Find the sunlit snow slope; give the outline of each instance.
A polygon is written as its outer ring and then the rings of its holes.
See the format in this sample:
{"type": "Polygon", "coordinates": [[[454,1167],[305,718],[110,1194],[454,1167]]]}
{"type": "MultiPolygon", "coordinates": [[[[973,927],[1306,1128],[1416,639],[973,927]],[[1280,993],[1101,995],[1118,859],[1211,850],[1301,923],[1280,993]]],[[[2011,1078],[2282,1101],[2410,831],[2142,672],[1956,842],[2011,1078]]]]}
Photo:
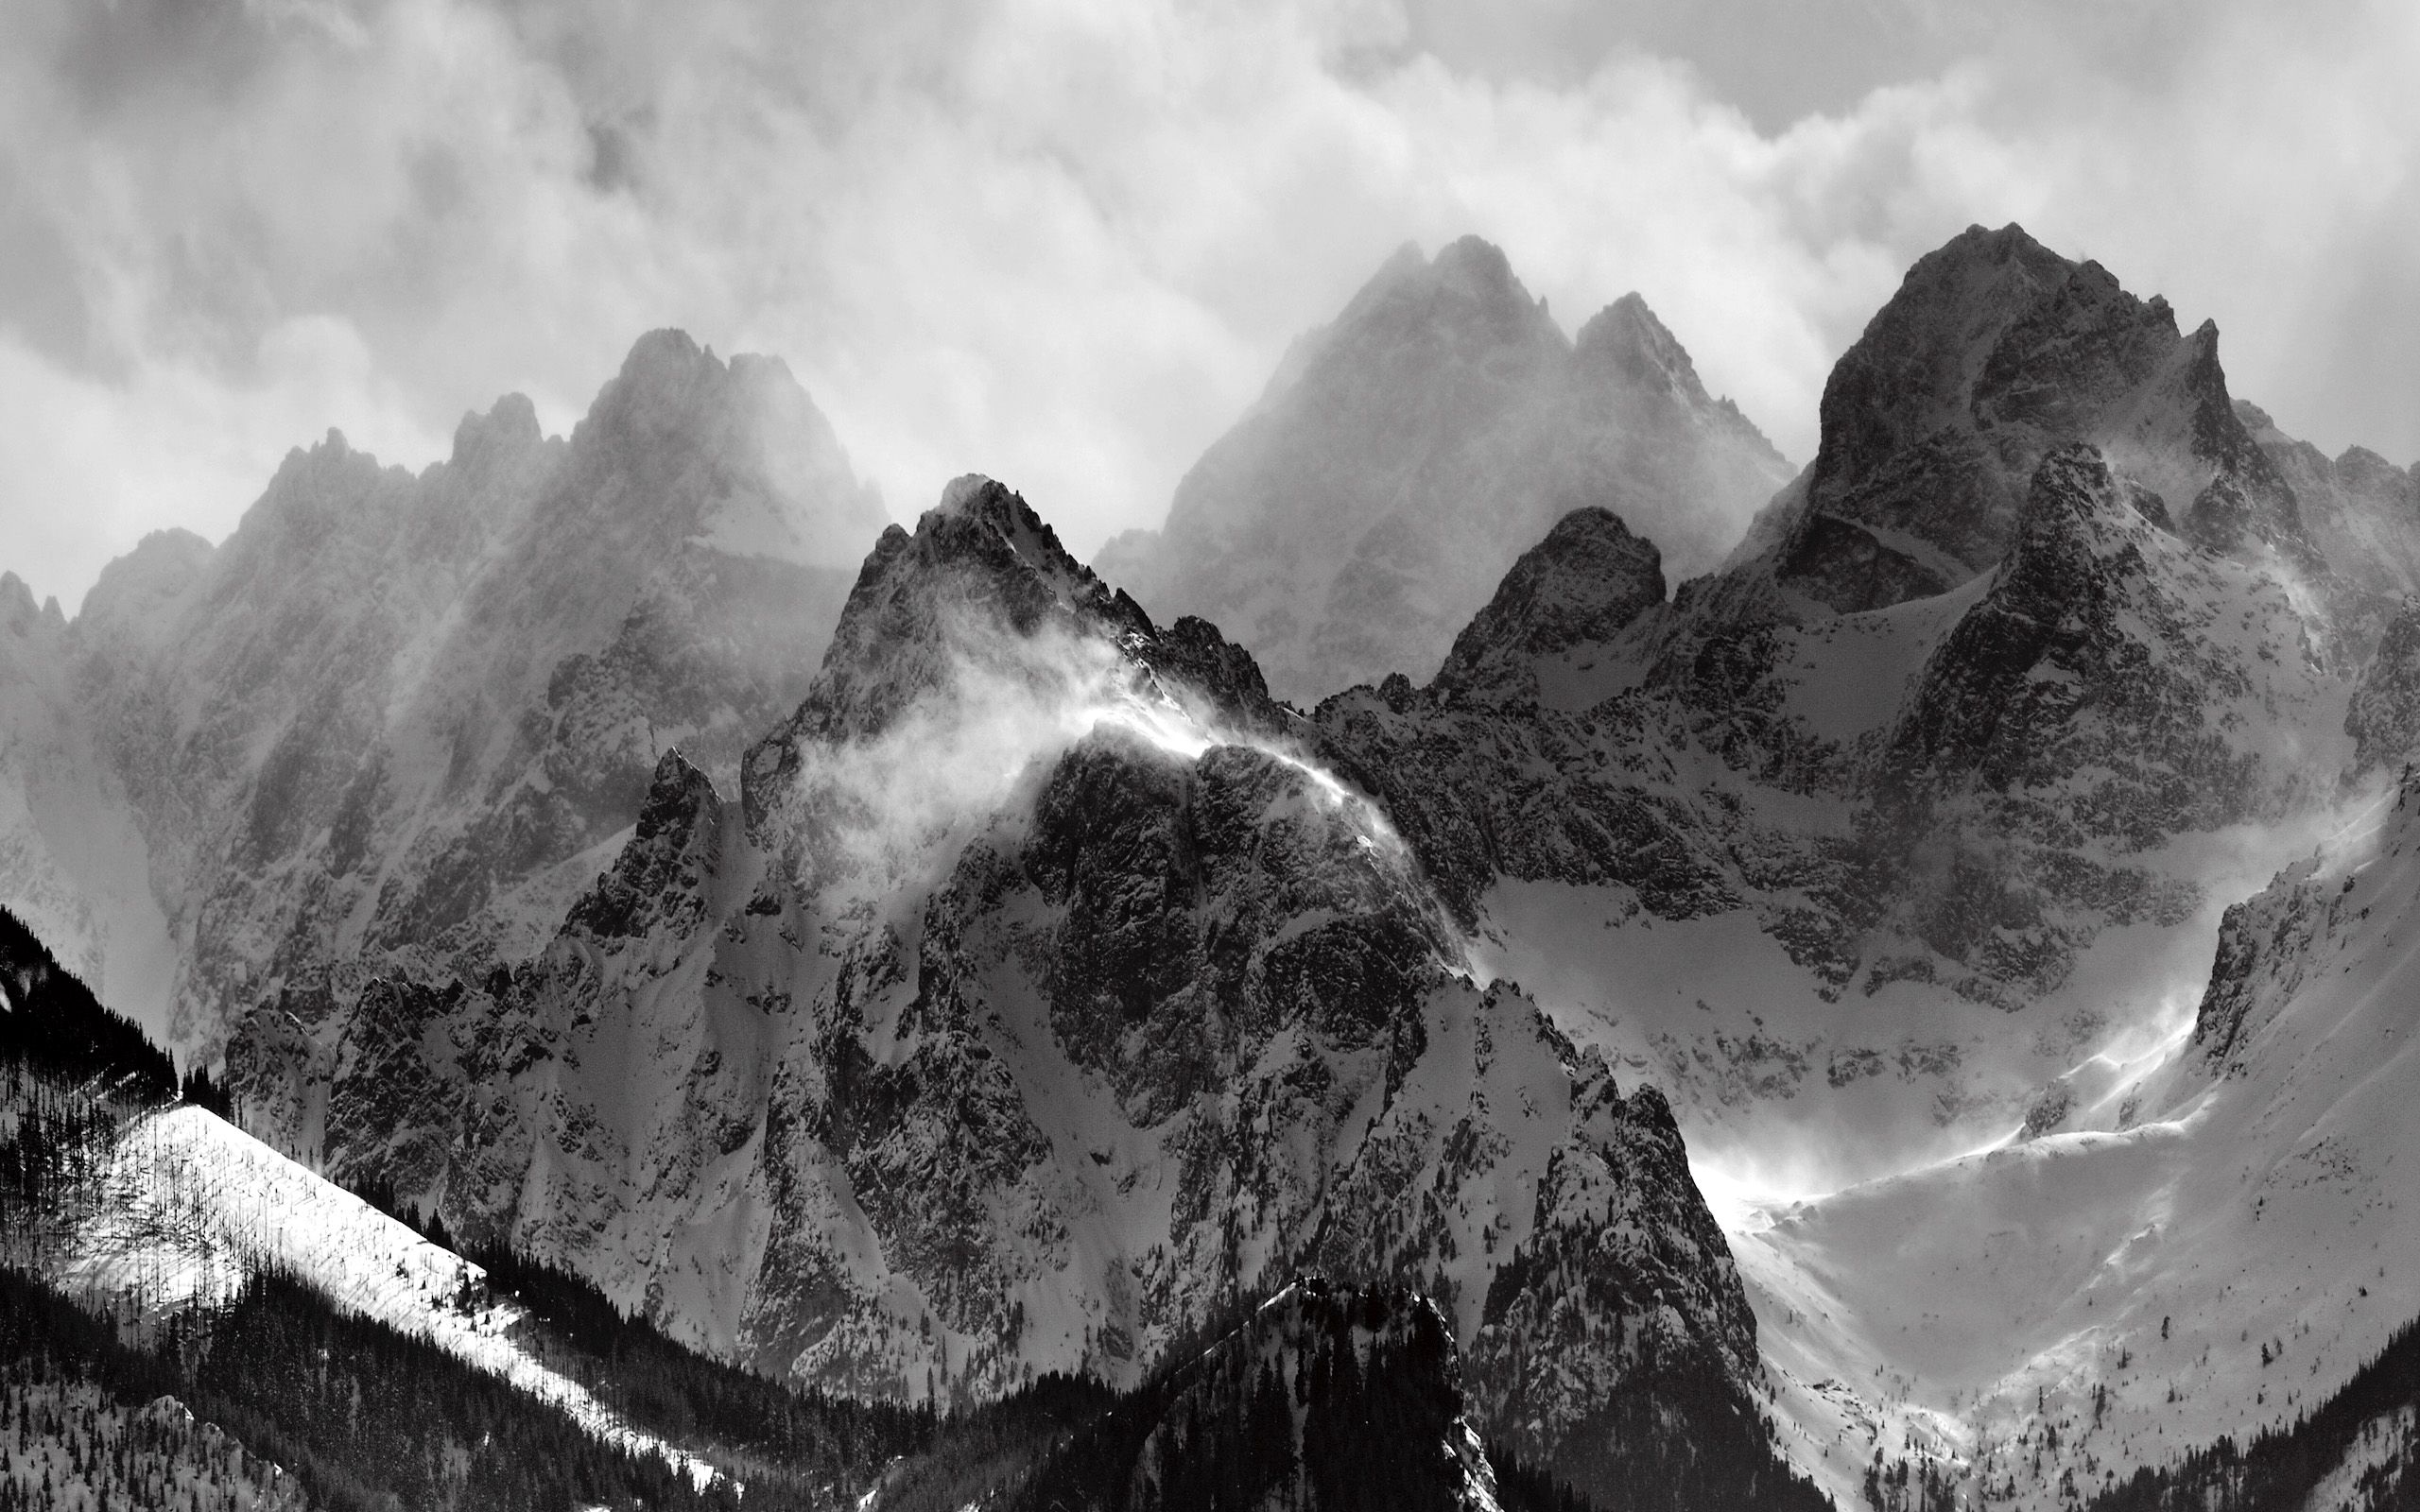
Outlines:
{"type": "Polygon", "coordinates": [[[2049,1505],[2219,1438],[2292,1423],[2342,1386],[2397,1326],[2420,1313],[2420,1280],[2407,1261],[2420,1244],[2420,1164],[2409,1156],[2420,1067],[2412,1043],[2420,986],[2420,788],[2408,780],[2361,828],[2337,840],[2228,916],[2197,1022],[2132,1066],[2092,1060],[2077,1067],[2062,1129],[1808,1200],[1737,1214],[1731,1238],[1756,1307],[1793,1452],[1847,1497],[1876,1452],[1947,1456],[1973,1492],[2022,1505],[2049,1505]]]}
{"type": "Polygon", "coordinates": [[[352,1312],[421,1338],[562,1409],[598,1435],[638,1452],[657,1452],[703,1485],[715,1473],[707,1464],[622,1422],[581,1385],[542,1364],[525,1346],[529,1318],[520,1304],[489,1294],[481,1270],[201,1108],[181,1105],[131,1120],[116,1138],[100,1200],[73,1238],[60,1280],[70,1291],[95,1300],[131,1300],[155,1311],[231,1301],[252,1273],[274,1269],[297,1276],[352,1312]]]}

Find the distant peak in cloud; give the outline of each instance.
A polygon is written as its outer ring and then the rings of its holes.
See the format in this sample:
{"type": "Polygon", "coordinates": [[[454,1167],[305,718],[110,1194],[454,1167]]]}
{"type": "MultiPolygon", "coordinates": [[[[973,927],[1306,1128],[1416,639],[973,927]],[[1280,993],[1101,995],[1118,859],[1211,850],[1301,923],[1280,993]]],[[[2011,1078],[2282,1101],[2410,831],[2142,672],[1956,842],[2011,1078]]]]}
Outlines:
{"type": "Polygon", "coordinates": [[[1792,469],[1734,405],[1710,400],[1681,343],[1636,294],[1616,301],[1568,339],[1491,242],[1466,235],[1420,265],[1396,254],[1304,349],[1291,352],[1260,404],[1205,454],[1181,484],[1163,530],[1121,535],[1096,558],[1100,571],[1165,611],[1201,614],[1254,651],[1274,691],[1305,701],[1399,671],[1426,680],[1519,553],[1576,508],[1612,509],[1685,574],[1712,567],[1792,469]]]}
{"type": "Polygon", "coordinates": [[[516,387],[561,431],[651,325],[786,357],[870,479],[908,508],[971,465],[1018,478],[1079,551],[1160,513],[1189,463],[1253,401],[1294,334],[1335,315],[1393,249],[1392,277],[1497,300],[1518,326],[1530,300],[1582,315],[1634,288],[1685,341],[1698,374],[1793,455],[1812,451],[1824,374],[1916,256],[1968,221],[2009,222],[2097,256],[2227,328],[2230,360],[2292,433],[2404,457],[2420,449],[2420,413],[2402,400],[2420,374],[2420,290],[2407,269],[2420,197],[2394,154],[2420,128],[2408,62],[2420,49],[2420,10],[2383,5],[2291,13],[2241,0],[2114,7],[2065,0],[1960,8],[1896,0],[1622,0],[1617,4],[1188,7],[893,14],[846,7],[803,20],[755,0],[707,0],[674,25],[648,12],[450,0],[341,9],[26,0],[0,64],[0,112],[15,144],[0,202],[0,501],[10,568],[70,600],[147,530],[174,523],[223,537],[291,444],[335,425],[359,449],[415,469],[444,457],[464,410],[516,387]]]}
{"type": "Polygon", "coordinates": [[[544,438],[534,404],[526,395],[516,392],[500,396],[486,413],[467,412],[457,428],[450,455],[455,466],[471,466],[476,458],[491,453],[515,451],[538,444],[544,438]]]}

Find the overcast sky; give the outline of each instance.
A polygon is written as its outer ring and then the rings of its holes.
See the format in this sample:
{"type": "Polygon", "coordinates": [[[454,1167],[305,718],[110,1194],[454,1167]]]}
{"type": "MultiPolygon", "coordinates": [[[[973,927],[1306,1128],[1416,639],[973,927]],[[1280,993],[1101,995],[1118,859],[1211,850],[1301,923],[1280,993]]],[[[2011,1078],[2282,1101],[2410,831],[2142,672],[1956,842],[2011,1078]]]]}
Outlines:
{"type": "Polygon", "coordinates": [[[912,518],[954,473],[983,470],[1015,484],[1085,553],[1114,529],[1160,520],[1177,477],[1255,394],[1291,335],[1328,317],[1396,245],[1485,234],[1568,327],[1633,287],[1793,460],[1809,455],[1823,376],[1913,257],[1971,223],[2018,220],[2059,250],[2100,259],[2138,293],[2165,292],[2187,325],[2216,318],[2233,387],[2332,452],[2357,439],[2406,464],[2420,453],[2420,5],[2223,0],[1015,0],[1000,5],[239,0],[0,0],[0,561],[73,609],[103,563],[151,529],[179,524],[222,539],[287,449],[337,426],[358,446],[416,468],[441,456],[460,413],[518,388],[565,430],[641,330],[677,323],[719,351],[770,351],[788,359],[897,515],[912,518]]]}

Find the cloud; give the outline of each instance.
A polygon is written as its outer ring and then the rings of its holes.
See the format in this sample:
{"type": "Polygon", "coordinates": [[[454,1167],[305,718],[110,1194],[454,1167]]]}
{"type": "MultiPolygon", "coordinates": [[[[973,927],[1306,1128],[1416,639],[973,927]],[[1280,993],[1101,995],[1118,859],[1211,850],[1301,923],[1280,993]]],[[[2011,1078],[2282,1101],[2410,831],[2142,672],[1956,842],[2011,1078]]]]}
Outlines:
{"type": "Polygon", "coordinates": [[[969,469],[1011,479],[1083,550],[1122,525],[1156,522],[1182,470],[1249,404],[1292,335],[1326,318],[1400,242],[1488,234],[1568,326],[1637,287],[1726,390],[1794,456],[1808,455],[1824,373],[1914,256],[1972,222],[2012,219],[2222,326],[2235,386],[2331,450],[2358,438],[2405,460],[2420,448],[2418,295],[2400,275],[2420,205],[2412,176],[2420,24],[2403,6],[2118,1],[1809,0],[1806,5],[1336,0],[1024,0],[920,7],[713,0],[679,10],[521,0],[0,0],[12,45],[0,78],[0,562],[73,603],[106,558],[164,524],[224,534],[286,450],[334,426],[389,461],[434,460],[460,413],[517,387],[564,427],[644,328],[678,323],[717,347],[784,354],[903,517],[969,469]]]}

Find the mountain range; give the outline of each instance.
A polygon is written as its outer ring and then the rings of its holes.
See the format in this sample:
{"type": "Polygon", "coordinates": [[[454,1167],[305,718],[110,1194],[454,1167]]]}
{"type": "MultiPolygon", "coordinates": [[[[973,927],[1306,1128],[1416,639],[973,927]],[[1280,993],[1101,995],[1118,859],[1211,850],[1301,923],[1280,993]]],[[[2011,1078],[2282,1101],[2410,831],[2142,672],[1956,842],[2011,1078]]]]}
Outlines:
{"type": "MultiPolygon", "coordinates": [[[[465,420],[449,460],[411,476],[329,440],[290,459],[226,543],[164,534],[111,567],[73,622],[0,578],[0,899],[73,976],[214,1073],[233,1127],[40,1064],[11,1095],[100,1107],[129,1191],[233,1161],[300,1211],[370,1196],[427,1230],[337,1226],[406,1274],[559,1275],[670,1351],[841,1400],[944,1415],[826,1486],[883,1504],[1171,1504],[1198,1478],[1228,1504],[1346,1505],[1386,1481],[1343,1421],[1431,1446],[1387,1504],[2064,1506],[2285,1484],[2314,1506],[2402,1497],[2411,1411],[2373,1360],[2420,1311],[2404,1232],[2411,778],[2420,721],[2420,476],[2357,448],[2331,461],[2230,392],[2217,335],[2023,233],[1975,227],[1919,261],[1830,375],[1816,457],[1795,474],[1634,294],[1566,336],[1483,241],[1393,258],[1184,478],[1165,524],[1077,561],[1034,506],[994,479],[961,477],[910,527],[892,523],[784,367],[649,335],[568,439],[543,438],[525,400],[465,420]],[[2259,1467],[2324,1441],[2301,1480],[2259,1467]]],[[[29,1265],[72,1296],[250,1308],[244,1277],[296,1275],[385,1327],[457,1338],[331,1256],[224,1218],[129,1225],[92,1197],[48,1220],[29,1265]]],[[[761,1478],[583,1384],[642,1452],[761,1478]]],[[[518,1380],[487,1344],[455,1354],[518,1380]]]]}

